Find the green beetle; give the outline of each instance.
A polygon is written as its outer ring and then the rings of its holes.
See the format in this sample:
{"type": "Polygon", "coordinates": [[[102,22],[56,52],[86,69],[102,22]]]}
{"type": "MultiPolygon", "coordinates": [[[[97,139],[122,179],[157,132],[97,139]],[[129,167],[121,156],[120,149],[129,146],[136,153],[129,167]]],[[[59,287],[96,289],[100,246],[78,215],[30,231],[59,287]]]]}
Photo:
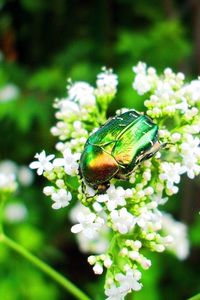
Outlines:
{"type": "Polygon", "coordinates": [[[82,178],[84,179],[85,183],[102,194],[109,186],[109,182],[112,178],[127,179],[129,176],[140,162],[153,156],[164,144],[161,144],[158,140],[158,126],[152,122],[150,118],[145,115],[140,114],[134,110],[130,110],[108,120],[106,123],[90,136],[86,142],[80,161],[79,171],[82,178]]]}

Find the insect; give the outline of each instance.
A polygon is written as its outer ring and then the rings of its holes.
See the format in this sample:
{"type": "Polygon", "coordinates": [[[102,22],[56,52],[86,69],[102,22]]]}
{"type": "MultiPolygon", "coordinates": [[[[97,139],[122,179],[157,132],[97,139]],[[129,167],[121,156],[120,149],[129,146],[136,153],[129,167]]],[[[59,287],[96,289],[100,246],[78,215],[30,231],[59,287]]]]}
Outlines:
{"type": "Polygon", "coordinates": [[[109,182],[113,178],[123,179],[126,180],[140,162],[153,156],[161,147],[165,146],[165,144],[161,144],[158,140],[158,126],[152,122],[152,121],[148,116],[140,114],[134,110],[130,110],[108,120],[106,123],[90,136],[86,142],[80,161],[79,172],[86,184],[94,189],[99,193],[104,193],[109,186],[109,182]]]}

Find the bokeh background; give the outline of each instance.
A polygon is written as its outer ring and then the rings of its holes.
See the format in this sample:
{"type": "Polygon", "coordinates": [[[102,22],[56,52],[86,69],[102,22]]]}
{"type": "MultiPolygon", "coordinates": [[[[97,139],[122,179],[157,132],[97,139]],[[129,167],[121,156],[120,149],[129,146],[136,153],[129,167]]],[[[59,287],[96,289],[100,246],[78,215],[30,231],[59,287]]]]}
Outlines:
{"type": "MultiPolygon", "coordinates": [[[[55,140],[50,133],[50,128],[55,122],[52,105],[55,97],[62,97],[66,95],[67,78],[70,77],[74,80],[84,80],[94,84],[96,76],[102,66],[112,67],[119,76],[119,90],[116,98],[110,107],[110,114],[120,107],[133,107],[139,110],[143,109],[143,98],[136,95],[131,86],[133,78],[132,66],[139,61],[144,61],[161,71],[166,67],[170,67],[177,71],[183,71],[189,79],[195,78],[200,72],[200,0],[139,0],[92,0],[88,1],[72,0],[0,0],[0,7],[0,168],[14,168],[20,183],[17,194],[7,204],[4,221],[7,233],[13,238],[75,282],[95,300],[103,300],[103,277],[97,279],[87,262],[87,255],[80,252],[74,238],[70,232],[70,224],[68,216],[68,208],[57,211],[51,209],[51,202],[42,193],[45,179],[31,175],[24,166],[29,166],[36,152],[46,149],[48,154],[54,151],[55,140]]],[[[187,260],[181,262],[169,253],[151,255],[153,264],[151,269],[143,273],[143,291],[134,294],[133,300],[184,300],[200,291],[200,262],[199,258],[200,240],[200,221],[198,212],[200,208],[200,182],[199,177],[192,182],[185,178],[182,183],[179,194],[168,202],[165,209],[174,215],[176,219],[185,222],[190,227],[188,232],[191,244],[190,254],[187,260]]],[[[0,300],[51,300],[74,299],[53,282],[16,254],[0,245],[0,300]]]]}

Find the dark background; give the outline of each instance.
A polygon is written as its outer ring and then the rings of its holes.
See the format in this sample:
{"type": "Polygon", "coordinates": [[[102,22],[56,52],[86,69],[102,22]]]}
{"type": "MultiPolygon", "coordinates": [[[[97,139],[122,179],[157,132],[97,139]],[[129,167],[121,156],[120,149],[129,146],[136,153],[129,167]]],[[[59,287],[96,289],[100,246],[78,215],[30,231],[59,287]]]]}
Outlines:
{"type": "MultiPolygon", "coordinates": [[[[66,95],[66,85],[68,76],[75,80],[83,80],[94,84],[96,76],[102,66],[112,67],[119,76],[119,91],[109,110],[110,115],[119,107],[132,107],[143,111],[143,97],[138,97],[131,87],[133,79],[132,66],[141,60],[157,68],[161,72],[166,66],[185,73],[188,79],[196,78],[200,71],[200,0],[181,1],[165,0],[140,1],[128,0],[102,1],[54,0],[49,1],[35,0],[0,0],[0,47],[3,57],[0,63],[0,89],[10,83],[15,84],[20,90],[19,96],[11,102],[0,102],[0,160],[10,159],[21,165],[28,165],[33,159],[34,154],[44,149],[49,153],[54,151],[55,138],[51,136],[49,129],[55,122],[52,104],[55,97],[62,97],[66,95]]],[[[45,183],[43,179],[37,177],[31,187],[20,187],[18,193],[10,202],[24,203],[28,209],[28,218],[19,224],[6,224],[6,230],[12,237],[67,276],[96,300],[103,300],[103,278],[98,279],[92,272],[86,261],[87,256],[80,253],[73,237],[70,232],[70,225],[68,219],[68,208],[58,211],[53,211],[50,206],[51,202],[41,192],[45,183]]],[[[144,289],[133,296],[133,300],[182,300],[200,291],[199,257],[200,233],[200,222],[198,218],[200,185],[199,178],[192,182],[184,177],[179,194],[168,202],[166,208],[175,218],[188,224],[191,244],[191,253],[186,261],[181,262],[170,254],[151,254],[153,264],[150,270],[144,272],[143,279],[144,289]]],[[[73,299],[54,283],[24,260],[1,246],[0,251],[0,300],[47,300],[73,299]]]]}

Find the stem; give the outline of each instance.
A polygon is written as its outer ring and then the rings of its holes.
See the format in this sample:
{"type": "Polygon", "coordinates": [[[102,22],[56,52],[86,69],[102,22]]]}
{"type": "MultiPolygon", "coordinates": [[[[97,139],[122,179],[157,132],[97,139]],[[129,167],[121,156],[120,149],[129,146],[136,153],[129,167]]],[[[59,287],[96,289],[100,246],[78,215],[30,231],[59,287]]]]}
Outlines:
{"type": "Polygon", "coordinates": [[[197,294],[191,298],[187,299],[190,300],[200,300],[200,293],[198,294],[197,294]]]}
{"type": "Polygon", "coordinates": [[[0,242],[2,242],[10,248],[21,255],[28,260],[34,265],[41,270],[55,281],[60,285],[66,290],[71,293],[74,297],[80,300],[90,300],[90,298],[86,295],[77,287],[67,279],[48,265],[32,254],[22,246],[17,243],[2,233],[0,235],[0,242]]]}
{"type": "Polygon", "coordinates": [[[1,193],[0,195],[0,235],[3,231],[3,209],[5,198],[1,193]]]}

